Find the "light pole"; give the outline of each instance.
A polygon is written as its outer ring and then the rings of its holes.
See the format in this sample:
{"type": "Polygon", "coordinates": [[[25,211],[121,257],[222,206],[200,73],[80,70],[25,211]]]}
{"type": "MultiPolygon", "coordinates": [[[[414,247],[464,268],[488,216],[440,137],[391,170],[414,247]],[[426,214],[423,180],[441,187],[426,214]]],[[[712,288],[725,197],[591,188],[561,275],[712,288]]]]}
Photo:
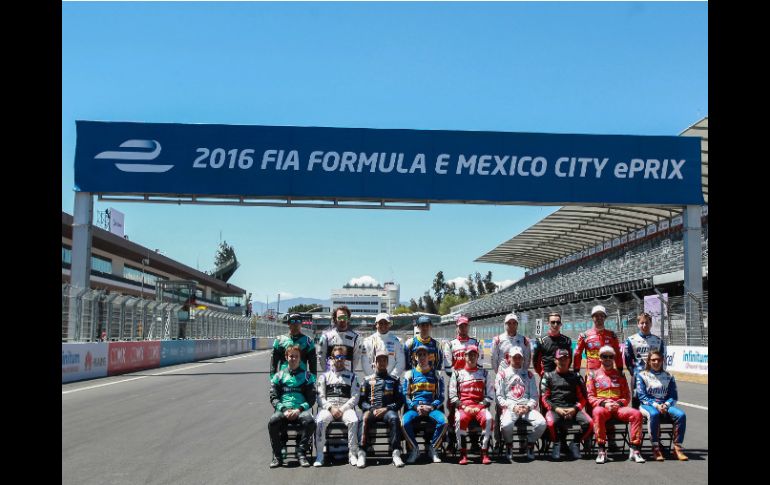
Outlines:
{"type": "Polygon", "coordinates": [[[145,269],[145,265],[149,265],[149,258],[143,258],[141,261],[142,267],[141,288],[141,296],[140,296],[143,301],[144,298],[144,283],[145,269]]]}

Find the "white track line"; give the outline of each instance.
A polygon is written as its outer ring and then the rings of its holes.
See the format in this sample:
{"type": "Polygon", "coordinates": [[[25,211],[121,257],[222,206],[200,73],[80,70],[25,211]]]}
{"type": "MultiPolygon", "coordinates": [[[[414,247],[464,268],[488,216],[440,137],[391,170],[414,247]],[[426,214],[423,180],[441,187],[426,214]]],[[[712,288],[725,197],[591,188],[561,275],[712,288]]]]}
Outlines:
{"type": "MultiPolygon", "coordinates": [[[[129,378],[121,380],[74,389],[62,391],[62,395],[87,390],[128,382],[147,377],[156,376],[177,372],[184,371],[210,364],[214,362],[205,362],[203,363],[195,364],[181,368],[174,369],[156,373],[129,378]]],[[[262,355],[271,351],[272,350],[264,350],[249,353],[245,355],[241,355],[223,359],[226,362],[234,360],[262,355]]]]}
{"type": "Polygon", "coordinates": [[[688,407],[691,407],[699,409],[708,411],[708,407],[706,407],[698,405],[680,401],[677,401],[677,406],[680,405],[688,407]]]}

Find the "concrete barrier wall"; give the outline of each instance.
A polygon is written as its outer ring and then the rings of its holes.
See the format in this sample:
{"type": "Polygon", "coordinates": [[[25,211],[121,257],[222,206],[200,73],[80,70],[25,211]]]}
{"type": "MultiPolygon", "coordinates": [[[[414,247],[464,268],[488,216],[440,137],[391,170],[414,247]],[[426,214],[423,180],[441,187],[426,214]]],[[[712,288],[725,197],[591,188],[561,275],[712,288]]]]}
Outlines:
{"type": "MultiPolygon", "coordinates": [[[[62,343],[62,383],[103,377],[145,369],[154,368],[238,354],[251,351],[272,349],[274,337],[252,337],[236,339],[179,340],[165,341],[80,343],[62,343]]],[[[680,380],[708,383],[708,347],[667,346],[666,368],[680,380]]],[[[483,354],[482,361],[486,367],[490,361],[491,339],[483,339],[481,343],[483,354]]],[[[573,354],[577,342],[573,341],[573,354]]]]}
{"type": "Polygon", "coordinates": [[[231,355],[252,351],[254,346],[258,350],[272,348],[273,338],[239,338],[230,339],[180,340],[158,341],[77,343],[62,343],[62,383],[104,377],[137,371],[231,355]]]}

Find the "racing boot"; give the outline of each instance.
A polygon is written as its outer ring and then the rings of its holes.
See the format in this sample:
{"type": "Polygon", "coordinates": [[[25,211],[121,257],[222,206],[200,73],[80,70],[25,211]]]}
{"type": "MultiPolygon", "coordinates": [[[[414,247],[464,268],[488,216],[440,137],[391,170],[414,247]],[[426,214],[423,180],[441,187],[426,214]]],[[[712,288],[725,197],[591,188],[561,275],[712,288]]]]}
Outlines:
{"type": "Polygon", "coordinates": [[[598,453],[595,462],[598,464],[602,464],[606,463],[607,459],[607,452],[604,444],[600,444],[599,447],[598,453]]]}
{"type": "Polygon", "coordinates": [[[629,453],[629,461],[633,461],[637,463],[645,463],[646,460],[642,457],[640,451],[636,447],[632,447],[629,453]]]}
{"type": "Polygon", "coordinates": [[[569,445],[570,454],[573,459],[581,459],[580,448],[579,444],[576,440],[569,445]]]}
{"type": "Polygon", "coordinates": [[[659,444],[654,444],[652,450],[652,452],[653,456],[656,461],[664,461],[665,459],[660,446],[659,444]]]}
{"type": "Polygon", "coordinates": [[[558,460],[560,459],[560,455],[561,445],[560,443],[554,443],[553,446],[551,456],[553,460],[558,460]]]}
{"type": "Polygon", "coordinates": [[[531,460],[535,460],[535,456],[534,451],[535,444],[530,442],[527,446],[527,453],[526,455],[528,460],[533,461],[531,460]]]}
{"type": "Polygon", "coordinates": [[[679,461],[687,461],[688,457],[684,454],[681,444],[675,443],[674,446],[674,453],[676,457],[679,461]]]}
{"type": "Polygon", "coordinates": [[[460,459],[458,463],[460,465],[468,465],[467,450],[466,448],[462,448],[461,450],[460,448],[460,459]]]}
{"type": "Polygon", "coordinates": [[[397,467],[404,467],[404,463],[401,458],[401,451],[397,449],[393,451],[392,456],[393,464],[397,467]]]}
{"type": "Polygon", "coordinates": [[[437,455],[436,450],[434,447],[429,445],[428,450],[428,456],[432,461],[434,463],[440,463],[442,462],[441,458],[437,455]]]}
{"type": "Polygon", "coordinates": [[[511,463],[513,462],[512,449],[512,443],[506,443],[505,459],[507,463],[511,463]]]}
{"type": "Polygon", "coordinates": [[[406,459],[406,463],[411,464],[413,464],[417,459],[419,455],[419,449],[416,447],[410,450],[408,454],[406,459]]]}
{"type": "Polygon", "coordinates": [[[492,462],[488,454],[488,449],[482,447],[481,452],[482,464],[491,464],[492,462]]]}

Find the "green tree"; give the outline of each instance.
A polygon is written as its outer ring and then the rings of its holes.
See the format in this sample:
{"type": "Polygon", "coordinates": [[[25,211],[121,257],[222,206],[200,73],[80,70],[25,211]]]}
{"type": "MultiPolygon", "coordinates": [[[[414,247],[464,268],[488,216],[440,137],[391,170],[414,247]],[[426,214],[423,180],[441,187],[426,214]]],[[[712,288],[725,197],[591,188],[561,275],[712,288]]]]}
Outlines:
{"type": "Polygon", "coordinates": [[[479,272],[475,272],[474,278],[477,291],[478,295],[481,296],[485,294],[486,290],[480,274],[479,272]]]}
{"type": "Polygon", "coordinates": [[[462,298],[456,295],[446,295],[439,307],[439,311],[441,315],[445,315],[450,313],[452,307],[466,302],[469,300],[466,295],[466,298],[462,298]]]}
{"type": "Polygon", "coordinates": [[[468,291],[470,295],[471,299],[476,299],[478,295],[475,284],[473,278],[471,274],[469,274],[466,283],[468,287],[468,291]]]}
{"type": "Polygon", "coordinates": [[[233,259],[236,259],[234,248],[232,246],[228,245],[226,241],[224,241],[220,244],[215,257],[215,265],[218,269],[223,266],[233,259]]]}
{"type": "Polygon", "coordinates": [[[454,282],[450,282],[450,283],[445,284],[444,292],[444,296],[454,295],[455,296],[457,295],[457,291],[456,286],[454,282]]]}
{"type": "MultiPolygon", "coordinates": [[[[408,313],[412,313],[412,311],[409,307],[402,305],[398,305],[393,311],[393,315],[396,315],[408,313]]],[[[413,299],[412,302],[414,301],[413,299]]]]}
{"type": "Polygon", "coordinates": [[[299,313],[308,312],[311,310],[316,309],[321,306],[317,304],[299,304],[289,308],[286,313],[299,313]]]}
{"type": "Polygon", "coordinates": [[[457,293],[457,297],[458,296],[461,298],[469,299],[470,297],[467,290],[466,290],[464,286],[462,286],[458,289],[457,293]]]}
{"type": "Polygon", "coordinates": [[[497,284],[495,284],[492,280],[492,272],[490,270],[483,279],[483,283],[485,287],[486,293],[491,294],[495,292],[497,288],[497,284]]]}
{"type": "Polygon", "coordinates": [[[443,296],[446,283],[444,278],[443,271],[438,271],[435,278],[434,277],[432,288],[434,292],[434,301],[436,305],[440,305],[443,296]]]}
{"type": "Polygon", "coordinates": [[[425,312],[434,314],[438,314],[438,309],[435,302],[427,290],[422,298],[425,303],[425,312]]]}
{"type": "Polygon", "coordinates": [[[423,311],[423,313],[426,309],[426,306],[422,296],[419,298],[418,299],[418,311],[423,311]]]}
{"type": "Polygon", "coordinates": [[[419,309],[419,307],[417,303],[413,298],[410,299],[410,304],[409,306],[410,312],[414,313],[418,311],[419,309]]]}

